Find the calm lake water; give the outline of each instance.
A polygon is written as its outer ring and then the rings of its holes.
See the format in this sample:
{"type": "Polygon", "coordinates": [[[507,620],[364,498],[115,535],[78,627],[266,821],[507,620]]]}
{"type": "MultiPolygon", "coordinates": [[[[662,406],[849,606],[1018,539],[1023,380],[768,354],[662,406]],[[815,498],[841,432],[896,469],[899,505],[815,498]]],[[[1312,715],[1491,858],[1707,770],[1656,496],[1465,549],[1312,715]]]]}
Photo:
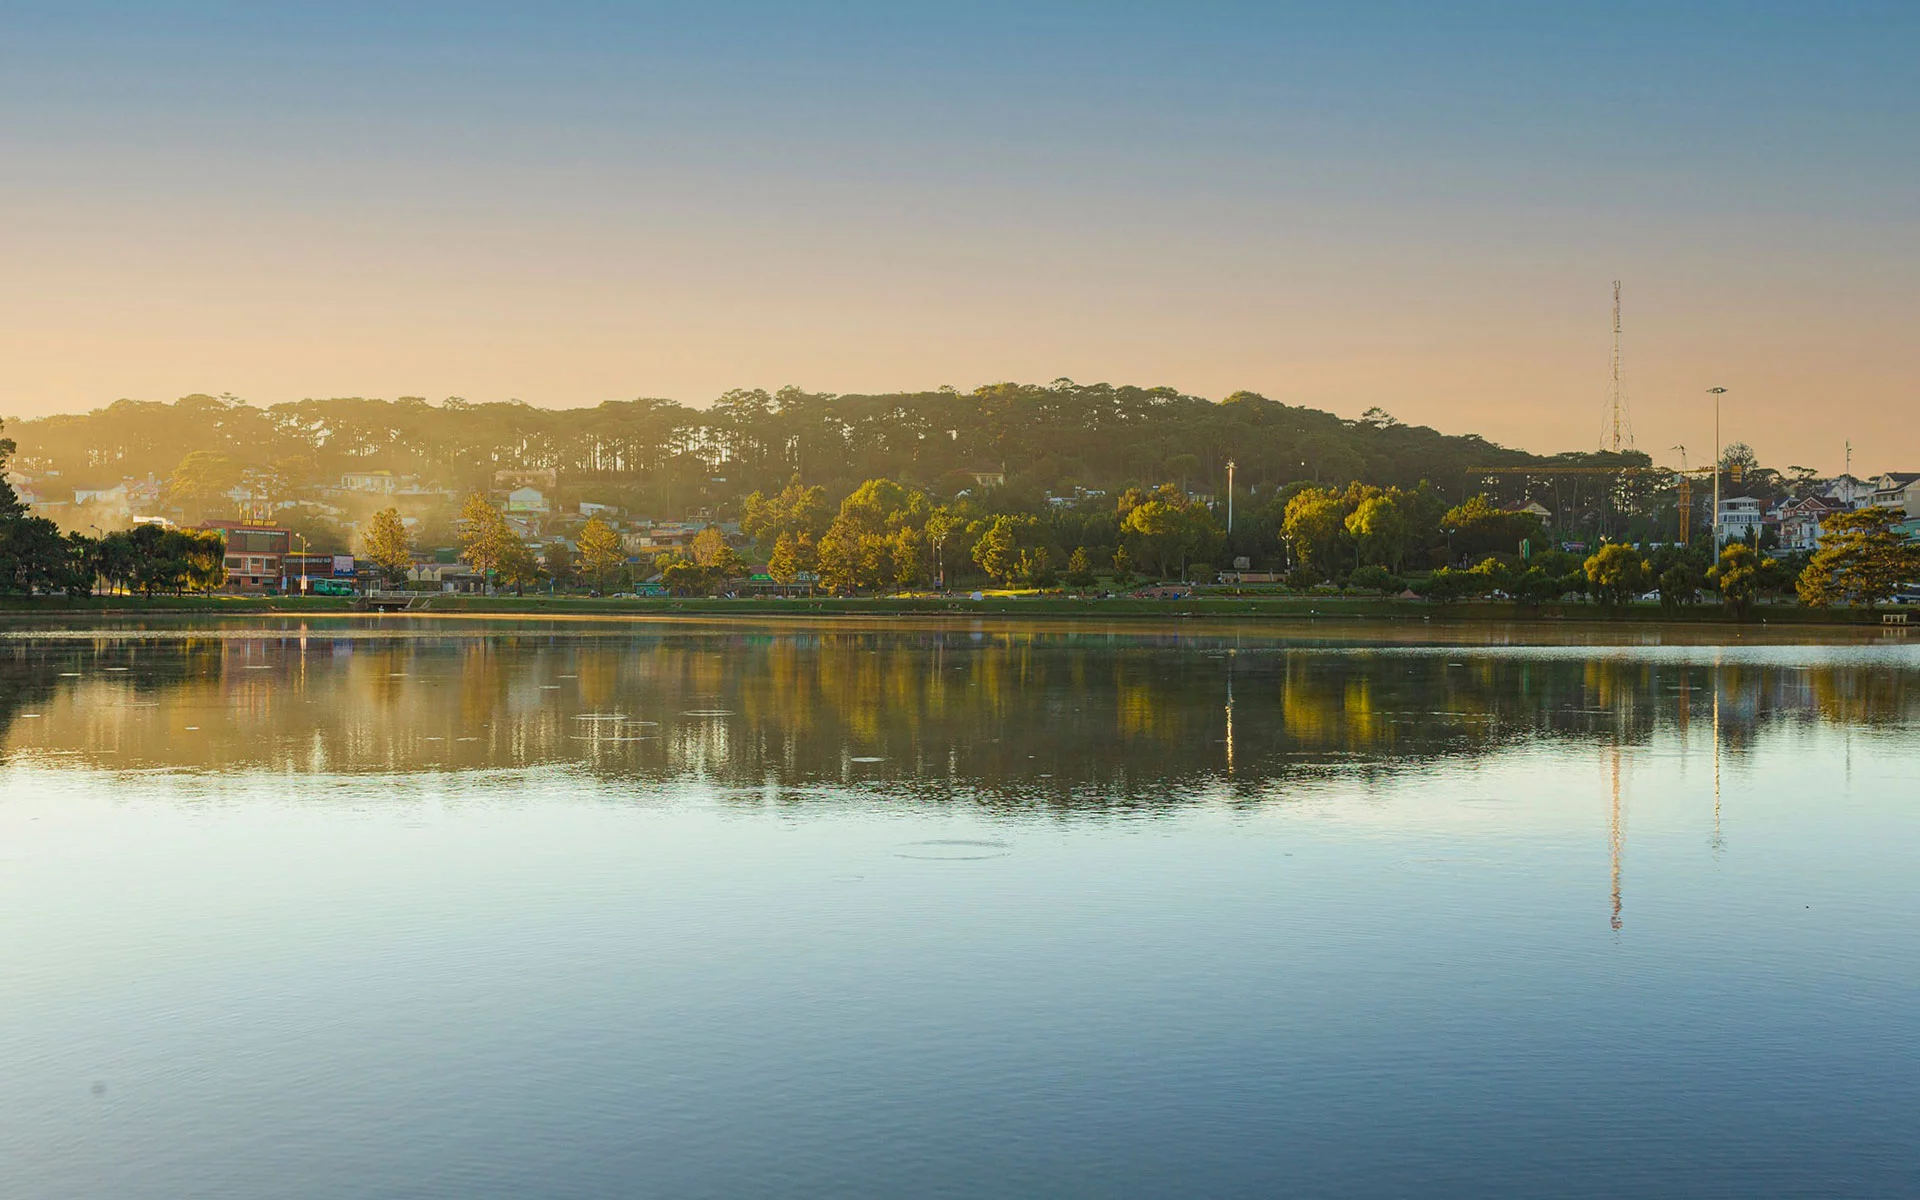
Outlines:
{"type": "Polygon", "coordinates": [[[1658,633],[1317,625],[337,621],[0,629],[0,1192],[15,1200],[65,1197],[1915,1195],[1920,1169],[1920,633],[1811,643],[1749,630],[1728,645],[1663,643],[1658,633]]]}

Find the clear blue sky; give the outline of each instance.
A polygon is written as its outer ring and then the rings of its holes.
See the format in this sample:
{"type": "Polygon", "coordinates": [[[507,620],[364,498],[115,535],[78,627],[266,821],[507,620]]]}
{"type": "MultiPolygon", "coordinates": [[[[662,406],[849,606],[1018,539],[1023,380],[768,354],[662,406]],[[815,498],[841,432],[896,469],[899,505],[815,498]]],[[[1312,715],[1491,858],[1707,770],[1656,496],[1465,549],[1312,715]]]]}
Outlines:
{"type": "Polygon", "coordinates": [[[13,282],[0,297],[0,410],[20,415],[211,389],[266,402],[308,395],[454,394],[570,405],[647,393],[701,403],[729,385],[845,391],[1057,377],[1166,384],[1216,396],[1241,387],[1350,414],[1377,403],[1407,418],[1549,451],[1595,444],[1605,390],[1609,281],[1626,280],[1629,390],[1643,448],[1707,444],[1701,390],[1728,385],[1731,429],[1772,461],[1835,467],[1850,436],[1858,469],[1920,468],[1913,381],[1920,362],[1920,5],[1135,4],[0,4],[0,240],[13,282]]]}

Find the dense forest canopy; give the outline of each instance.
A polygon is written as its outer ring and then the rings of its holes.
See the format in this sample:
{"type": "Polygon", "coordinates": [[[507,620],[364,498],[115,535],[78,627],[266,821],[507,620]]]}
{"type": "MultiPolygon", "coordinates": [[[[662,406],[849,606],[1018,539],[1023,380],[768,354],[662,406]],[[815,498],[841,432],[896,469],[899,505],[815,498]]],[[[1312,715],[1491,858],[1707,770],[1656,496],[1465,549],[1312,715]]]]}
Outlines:
{"type": "Polygon", "coordinates": [[[1468,466],[1526,461],[1529,456],[1473,436],[1402,424],[1376,408],[1357,421],[1239,391],[1218,402],[1168,389],[1059,381],[1044,385],[1000,383],[962,393],[951,389],[880,395],[828,395],[795,389],[730,391],[702,410],[661,399],[614,401],[583,409],[544,409],[522,403],[338,398],[255,407],[230,396],[193,395],[171,404],[126,400],[86,413],[13,422],[22,468],[36,475],[56,472],[67,487],[106,486],[125,478],[166,477],[193,451],[213,451],[298,487],[355,471],[385,470],[455,489],[484,487],[500,469],[556,470],[572,498],[600,499],[666,515],[696,507],[728,508],[752,491],[777,489],[795,476],[839,496],[868,478],[896,478],[947,496],[974,485],[973,471],[1004,472],[1007,490],[1034,495],[1174,482],[1199,493],[1220,491],[1228,459],[1235,460],[1237,489],[1257,495],[1299,480],[1412,487],[1424,479],[1449,498],[1464,493],[1468,466]]]}

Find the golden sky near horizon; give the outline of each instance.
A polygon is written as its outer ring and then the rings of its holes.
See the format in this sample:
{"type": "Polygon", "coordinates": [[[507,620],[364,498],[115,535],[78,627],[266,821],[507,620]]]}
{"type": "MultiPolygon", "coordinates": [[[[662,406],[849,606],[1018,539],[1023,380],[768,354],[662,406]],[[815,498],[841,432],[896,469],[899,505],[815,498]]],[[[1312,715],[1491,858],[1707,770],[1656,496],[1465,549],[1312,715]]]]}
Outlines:
{"type": "Polygon", "coordinates": [[[1856,472],[1920,468],[1913,390],[1920,367],[1920,230],[1910,140],[1913,82],[1885,31],[1646,22],[1644,56],[1623,77],[1587,53],[1572,20],[1475,25],[1435,53],[1449,29],[1253,16],[1236,5],[1096,22],[1085,9],[997,10],[938,27],[853,6],[813,28],[750,4],[758,25],[688,15],[645,29],[591,8],[545,23],[503,12],[436,24],[425,17],[239,17],[188,3],[167,22],[128,6],[115,26],[17,20],[0,53],[0,137],[12,186],[0,191],[0,413],[17,418],[209,391],[267,404],[315,395],[513,398],[556,408],[653,395],[701,406],[731,386],[864,392],[1056,379],[1171,386],[1217,399],[1239,388],[1353,417],[1377,404],[1404,420],[1544,452],[1598,447],[1607,388],[1612,279],[1624,280],[1626,382],[1637,445],[1664,461],[1704,458],[1713,435],[1707,387],[1728,387],[1723,437],[1751,442],[1766,463],[1840,470],[1850,440],[1856,472]],[[1687,55],[1712,41],[1734,65],[1715,81],[1685,75],[1687,55]]]}

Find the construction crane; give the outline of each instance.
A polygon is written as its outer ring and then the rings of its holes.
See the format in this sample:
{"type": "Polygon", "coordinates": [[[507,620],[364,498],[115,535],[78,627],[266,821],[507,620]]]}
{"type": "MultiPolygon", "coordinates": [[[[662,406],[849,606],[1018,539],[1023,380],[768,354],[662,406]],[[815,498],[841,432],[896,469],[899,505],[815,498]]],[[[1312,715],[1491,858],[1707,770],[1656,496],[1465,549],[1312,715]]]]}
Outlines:
{"type": "Polygon", "coordinates": [[[1683,449],[1683,468],[1676,472],[1673,468],[1648,465],[1586,466],[1526,465],[1500,467],[1478,466],[1466,468],[1464,475],[1485,479],[1506,476],[1538,477],[1639,476],[1651,475],[1673,480],[1677,488],[1680,513],[1679,543],[1686,546],[1690,542],[1691,512],[1691,476],[1711,474],[1711,468],[1686,469],[1683,449]]]}

